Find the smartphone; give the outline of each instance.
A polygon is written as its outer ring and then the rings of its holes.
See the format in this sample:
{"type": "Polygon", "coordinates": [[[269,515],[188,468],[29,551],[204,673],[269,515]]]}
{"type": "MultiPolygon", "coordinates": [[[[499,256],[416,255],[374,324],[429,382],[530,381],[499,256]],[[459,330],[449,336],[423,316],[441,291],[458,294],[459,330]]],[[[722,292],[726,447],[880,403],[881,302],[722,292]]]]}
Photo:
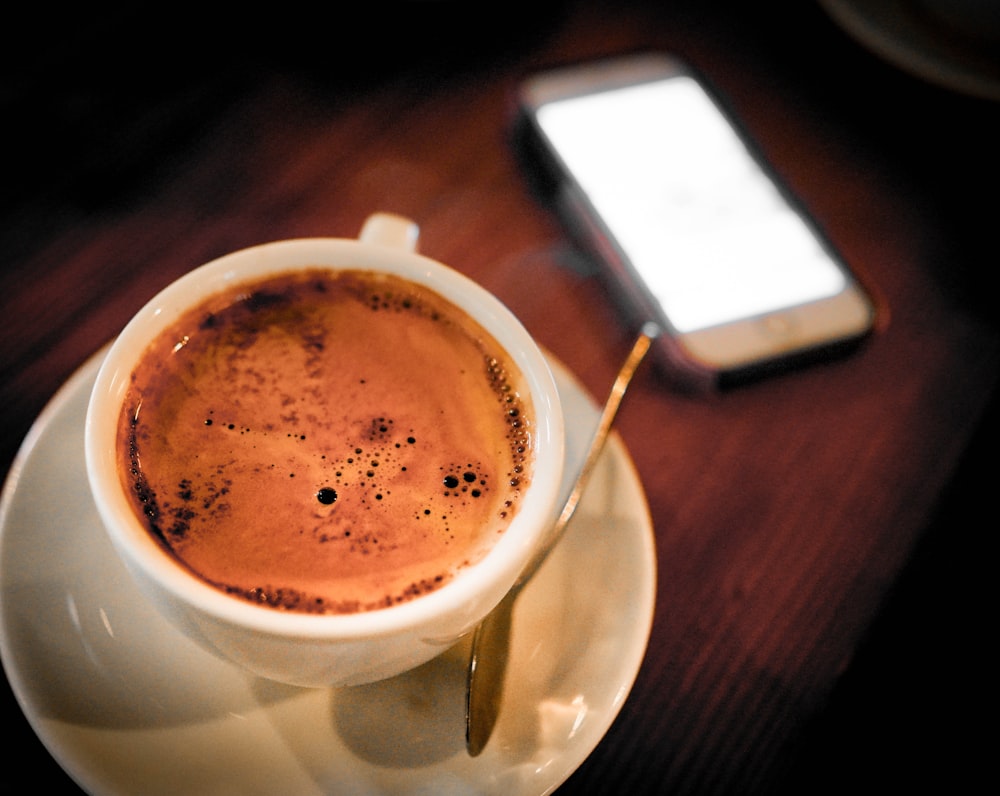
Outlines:
{"type": "Polygon", "coordinates": [[[561,216],[599,259],[613,289],[634,322],[655,321],[666,331],[656,343],[660,364],[687,383],[719,387],[855,346],[871,332],[876,314],[873,301],[805,211],[782,184],[702,80],[689,66],[669,55],[651,53],[567,67],[535,75],[522,84],[519,98],[520,142],[544,164],[547,184],[561,216]]]}

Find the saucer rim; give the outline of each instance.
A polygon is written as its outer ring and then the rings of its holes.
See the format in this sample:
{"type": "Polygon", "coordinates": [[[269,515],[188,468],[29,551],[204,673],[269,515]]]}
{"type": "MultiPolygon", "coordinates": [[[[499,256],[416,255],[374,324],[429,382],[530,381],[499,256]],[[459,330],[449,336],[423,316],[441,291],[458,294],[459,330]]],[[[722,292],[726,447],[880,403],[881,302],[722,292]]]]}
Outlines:
{"type": "Polygon", "coordinates": [[[911,75],[943,88],[988,101],[1000,101],[1000,60],[987,62],[977,53],[963,51],[936,35],[927,22],[914,13],[910,4],[897,0],[886,3],[867,4],[860,0],[820,0],[820,5],[832,21],[856,42],[880,58],[911,75]]]}

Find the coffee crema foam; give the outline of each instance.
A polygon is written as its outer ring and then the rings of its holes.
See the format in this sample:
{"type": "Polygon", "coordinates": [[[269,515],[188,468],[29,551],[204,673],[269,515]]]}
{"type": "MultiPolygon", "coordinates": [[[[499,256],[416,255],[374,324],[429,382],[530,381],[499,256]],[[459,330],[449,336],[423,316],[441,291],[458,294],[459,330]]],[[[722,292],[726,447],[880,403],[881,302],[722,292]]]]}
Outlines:
{"type": "Polygon", "coordinates": [[[154,341],[133,374],[119,422],[120,475],[136,510],[153,536],[186,568],[226,593],[269,607],[313,613],[351,613],[388,607],[433,591],[482,557],[509,525],[530,477],[533,443],[530,401],[518,390],[500,345],[464,312],[430,290],[396,277],[371,272],[307,270],[230,289],[191,311],[154,341]]]}

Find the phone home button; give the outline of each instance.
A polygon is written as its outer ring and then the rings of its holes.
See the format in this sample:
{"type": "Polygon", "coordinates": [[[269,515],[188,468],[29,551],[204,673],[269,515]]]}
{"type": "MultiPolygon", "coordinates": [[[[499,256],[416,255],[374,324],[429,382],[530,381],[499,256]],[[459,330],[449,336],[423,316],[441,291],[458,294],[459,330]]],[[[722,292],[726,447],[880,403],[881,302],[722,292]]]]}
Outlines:
{"type": "Polygon", "coordinates": [[[793,334],[795,325],[793,319],[789,316],[785,314],[771,314],[760,319],[760,326],[764,332],[770,337],[782,339],[786,339],[793,334]]]}

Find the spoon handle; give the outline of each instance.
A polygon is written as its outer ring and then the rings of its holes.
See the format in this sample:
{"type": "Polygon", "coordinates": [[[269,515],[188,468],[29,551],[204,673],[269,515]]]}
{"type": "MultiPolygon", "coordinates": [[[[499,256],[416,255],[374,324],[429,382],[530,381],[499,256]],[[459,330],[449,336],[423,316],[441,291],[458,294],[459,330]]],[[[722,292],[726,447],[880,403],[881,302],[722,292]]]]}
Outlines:
{"type": "Polygon", "coordinates": [[[508,659],[513,604],[520,592],[537,571],[561,538],[579,503],[587,483],[601,453],[624,394],[637,368],[661,330],[654,323],[646,323],[618,373],[604,406],[584,462],[559,517],[539,545],[512,588],[498,605],[478,626],[473,636],[467,678],[466,711],[466,743],[468,754],[474,757],[479,755],[490,738],[498,716],[508,659]]]}
{"type": "Polygon", "coordinates": [[[650,323],[644,326],[618,373],[603,408],[582,466],[575,479],[573,488],[564,505],[559,517],[521,573],[513,589],[517,593],[532,578],[561,538],[578,505],[601,453],[626,390],[636,370],[659,332],[659,327],[650,323]]]}

